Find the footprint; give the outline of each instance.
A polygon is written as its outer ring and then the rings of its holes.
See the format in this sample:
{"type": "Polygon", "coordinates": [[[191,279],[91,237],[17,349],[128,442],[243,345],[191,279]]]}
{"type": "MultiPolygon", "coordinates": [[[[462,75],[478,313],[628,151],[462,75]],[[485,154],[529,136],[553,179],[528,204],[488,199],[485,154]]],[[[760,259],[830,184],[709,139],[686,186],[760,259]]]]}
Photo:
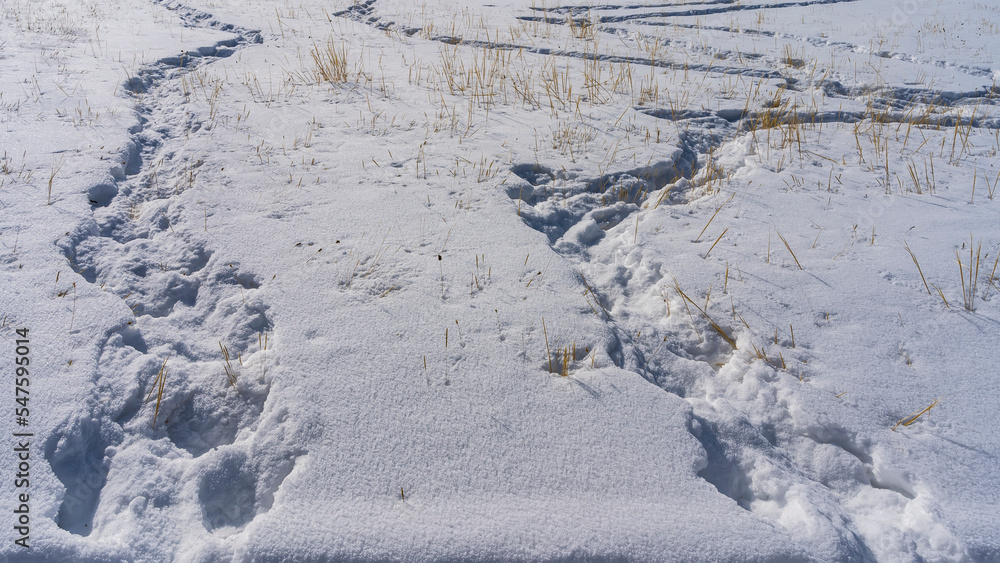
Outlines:
{"type": "MultiPolygon", "coordinates": [[[[238,380],[235,388],[225,383],[224,368],[213,361],[202,368],[206,373],[199,381],[171,411],[164,426],[171,442],[196,457],[221,446],[233,444],[242,430],[254,427],[258,422],[270,391],[270,384],[257,381],[249,374],[240,374],[243,380],[238,380]]],[[[241,369],[236,364],[234,370],[241,369]]]]}
{"type": "Polygon", "coordinates": [[[92,208],[104,207],[108,207],[118,194],[118,189],[115,184],[107,182],[103,182],[88,188],[87,195],[92,208]]]}
{"type": "Polygon", "coordinates": [[[243,529],[257,514],[257,475],[244,452],[227,450],[201,478],[198,491],[199,501],[202,507],[203,521],[206,530],[228,536],[243,529]]]}
{"type": "Polygon", "coordinates": [[[706,453],[706,466],[698,472],[698,476],[712,484],[720,493],[734,500],[742,508],[750,512],[750,505],[754,498],[751,485],[751,480],[747,472],[734,457],[734,453],[724,440],[719,439],[717,424],[692,414],[689,430],[701,443],[706,453]]]}
{"type": "Polygon", "coordinates": [[[121,441],[120,429],[114,431],[104,427],[100,416],[85,416],[70,422],[65,422],[50,435],[44,446],[44,456],[50,465],[53,472],[66,489],[56,517],[58,527],[77,535],[88,536],[92,530],[93,519],[97,509],[101,492],[107,481],[109,465],[104,453],[107,447],[121,441]]]}
{"type": "Polygon", "coordinates": [[[267,512],[273,506],[274,496],[284,481],[294,468],[298,458],[305,454],[305,450],[281,448],[285,451],[275,452],[270,448],[257,447],[249,452],[238,445],[218,452],[200,476],[198,488],[198,498],[202,511],[202,522],[206,530],[221,537],[227,537],[240,532],[258,516],[267,512]]]}

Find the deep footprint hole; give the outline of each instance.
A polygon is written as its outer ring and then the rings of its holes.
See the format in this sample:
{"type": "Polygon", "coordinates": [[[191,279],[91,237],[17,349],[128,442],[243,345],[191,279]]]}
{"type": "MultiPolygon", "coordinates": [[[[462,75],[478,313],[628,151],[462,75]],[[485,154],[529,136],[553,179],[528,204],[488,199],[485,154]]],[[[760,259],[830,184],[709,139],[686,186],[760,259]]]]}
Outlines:
{"type": "Polygon", "coordinates": [[[114,184],[103,182],[91,187],[87,193],[92,209],[109,206],[118,193],[118,189],[114,184]]]}
{"type": "Polygon", "coordinates": [[[61,529],[80,536],[88,536],[92,530],[93,521],[100,499],[101,492],[107,481],[109,464],[104,452],[111,442],[104,434],[98,418],[88,417],[76,421],[70,428],[52,433],[44,446],[44,455],[53,472],[66,489],[55,522],[61,529]]]}
{"type": "Polygon", "coordinates": [[[199,487],[199,500],[202,507],[204,527],[210,532],[237,532],[246,526],[256,515],[256,494],[257,482],[255,474],[245,454],[241,452],[230,452],[203,475],[199,487]]]}

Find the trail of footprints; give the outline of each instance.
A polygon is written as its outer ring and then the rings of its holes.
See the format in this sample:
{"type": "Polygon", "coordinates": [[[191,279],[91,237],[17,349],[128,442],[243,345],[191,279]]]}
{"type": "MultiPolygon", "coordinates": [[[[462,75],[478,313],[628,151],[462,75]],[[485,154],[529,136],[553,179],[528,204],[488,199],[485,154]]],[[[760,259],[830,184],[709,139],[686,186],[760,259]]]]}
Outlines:
{"type": "MultiPolygon", "coordinates": [[[[183,203],[151,179],[142,164],[166,157],[177,130],[194,128],[157,100],[157,90],[170,87],[180,69],[230,55],[240,46],[261,41],[259,33],[216,22],[206,13],[166,2],[190,26],[208,26],[237,33],[238,39],[151,65],[124,86],[138,97],[141,123],[109,179],[87,192],[95,216],[59,242],[67,258],[87,281],[125,299],[136,315],[107,333],[98,355],[99,373],[86,415],[67,419],[45,445],[45,456],[67,490],[57,521],[63,529],[86,536],[93,528],[108,476],[117,470],[109,452],[140,440],[168,439],[173,448],[204,461],[196,493],[206,529],[221,535],[235,534],[272,505],[273,495],[304,450],[255,436],[258,423],[283,424],[288,415],[266,406],[269,390],[268,355],[277,356],[272,348],[255,350],[256,336],[274,330],[264,302],[256,297],[261,278],[218,255],[198,233],[174,232],[170,220],[184,212],[183,203]],[[217,343],[182,337],[191,326],[219,336],[235,357],[246,357],[236,392],[227,386],[217,343]],[[163,363],[167,349],[168,381],[156,431],[151,428],[146,397],[163,363]]],[[[680,324],[664,329],[676,333],[661,350],[637,341],[634,328],[656,326],[630,305],[629,280],[657,283],[664,275],[635,248],[621,267],[627,271],[618,277],[599,275],[604,265],[592,260],[591,252],[617,225],[630,220],[667,187],[671,190],[661,205],[684,203],[698,169],[698,158],[709,146],[692,129],[672,156],[659,164],[588,179],[535,164],[516,166],[512,171],[524,181],[507,190],[507,195],[522,202],[521,215],[527,225],[545,234],[553,248],[597,280],[614,280],[624,288],[594,287],[595,292],[622,296],[607,309],[623,312],[611,321],[619,342],[611,357],[659,387],[689,400],[694,408],[690,429],[707,451],[707,465],[699,474],[748,511],[763,495],[752,479],[762,462],[772,464],[788,485],[806,482],[812,495],[834,497],[855,485],[837,481],[830,472],[789,454],[805,439],[812,449],[828,446],[831,458],[855,470],[854,483],[891,490],[907,501],[916,495],[904,479],[880,480],[868,442],[833,423],[803,422],[785,408],[760,421],[747,414],[723,417],[707,400],[726,395],[718,376],[724,369],[750,369],[733,363],[732,350],[709,330],[680,324]]],[[[847,514],[830,515],[830,525],[848,552],[863,558],[872,557],[847,514]]],[[[391,26],[373,14],[374,0],[369,0],[338,14],[378,26],[391,26]]],[[[136,487],[154,508],[176,502],[176,491],[162,491],[139,483],[136,487]]],[[[681,119],[706,118],[731,124],[748,116],[686,115],[681,119]]],[[[889,99],[902,99],[907,92],[896,92],[889,99]]]]}
{"type": "MultiPolygon", "coordinates": [[[[790,503],[786,495],[793,489],[804,495],[822,524],[814,537],[834,543],[834,551],[860,561],[876,557],[859,532],[861,514],[845,507],[844,499],[863,495],[863,488],[883,489],[899,496],[896,508],[901,517],[917,495],[909,478],[881,465],[869,440],[830,420],[814,421],[791,409],[776,382],[783,376],[774,369],[757,369],[703,322],[689,322],[678,314],[664,326],[643,307],[644,290],[663,281],[662,265],[628,242],[618,225],[631,223],[655,206],[685,204],[696,188],[700,156],[762,116],[762,112],[736,109],[703,112],[640,110],[655,118],[685,123],[675,152],[657,164],[589,178],[539,163],[515,165],[510,171],[522,181],[509,184],[505,193],[518,203],[519,215],[528,226],[546,235],[553,249],[568,259],[590,281],[580,283],[615,316],[607,319],[615,336],[606,353],[617,365],[636,372],[660,388],[688,400],[694,410],[689,431],[704,445],[707,461],[699,475],[744,508],[770,520],[790,503]],[[617,236],[620,260],[608,264],[592,254],[608,236],[617,236]],[[762,379],[760,402],[734,400],[745,379],[762,379]],[[641,341],[632,335],[647,334],[641,341]]],[[[818,85],[830,99],[856,100],[873,95],[878,106],[892,109],[884,117],[899,120],[912,103],[924,103],[952,109],[982,103],[992,104],[995,90],[943,93],[924,88],[846,86],[829,79],[818,85]]],[[[759,68],[660,60],[654,61],[657,67],[776,80],[792,93],[798,88],[795,78],[775,69],[781,62],[758,56],[759,68]]],[[[605,31],[615,31],[607,25],[629,21],[657,25],[661,16],[688,16],[748,9],[728,2],[707,2],[693,8],[675,4],[640,6],[644,8],[675,8],[675,12],[600,16],[595,23],[605,31]]],[[[412,36],[418,29],[402,28],[376,14],[376,0],[367,0],[337,14],[383,30],[394,28],[412,36]]],[[[566,25],[566,18],[553,18],[551,14],[569,14],[579,19],[595,11],[625,9],[621,6],[546,8],[544,15],[521,18],[566,25]]],[[[863,112],[796,112],[785,116],[790,120],[854,123],[865,117],[863,112]]],[[[527,45],[488,44],[491,48],[518,49],[537,54],[581,58],[594,55],[527,45]]],[[[851,0],[807,0],[766,6],[776,8],[836,3],[851,0]]],[[[477,47],[486,43],[439,35],[434,41],[477,47]]],[[[650,64],[649,59],[601,55],[603,61],[650,64]]],[[[929,125],[954,125],[954,116],[928,118],[929,125]]],[[[976,119],[975,127],[997,128],[996,122],[976,119]]],[[[977,76],[978,69],[960,69],[977,76]]],[[[849,45],[832,45],[842,49],[855,49],[849,45]]],[[[912,535],[903,541],[920,541],[912,535]]],[[[755,60],[744,53],[741,60],[755,60]]]]}
{"type": "MultiPolygon", "coordinates": [[[[654,166],[609,174],[599,178],[581,178],[543,165],[529,164],[514,166],[512,172],[524,181],[507,188],[507,195],[520,203],[520,216],[528,226],[547,235],[552,248],[571,262],[585,276],[587,288],[612,313],[606,319],[617,339],[607,353],[620,367],[634,371],[664,390],[688,400],[694,410],[689,429],[707,451],[707,466],[698,474],[743,507],[765,518],[773,518],[772,504],[782,508],[788,502],[784,496],[792,487],[803,487],[816,506],[828,507],[818,514],[827,520],[826,537],[835,537],[839,551],[865,560],[875,557],[858,532],[858,523],[841,504],[843,496],[855,496],[862,486],[888,490],[900,495],[900,510],[916,496],[906,478],[896,475],[889,479],[871,452],[872,443],[832,421],[805,420],[780,395],[788,390],[775,385],[784,375],[769,366],[762,369],[737,353],[701,319],[689,319],[680,313],[665,320],[642,305],[650,288],[667,283],[655,255],[644,256],[640,246],[632,244],[631,227],[639,214],[652,213],[656,201],[662,206],[683,205],[696,189],[700,159],[719,137],[698,137],[691,129],[669,159],[654,166]],[[747,375],[764,380],[753,399],[736,399],[747,375]],[[593,258],[597,245],[610,238],[619,258],[608,264],[606,248],[601,257],[593,258]]],[[[740,332],[724,326],[736,339],[740,332]]],[[[684,305],[675,300],[675,309],[684,305]]]]}
{"type": "Polygon", "coordinates": [[[590,11],[608,12],[638,10],[636,13],[603,16],[599,16],[598,22],[618,22],[636,19],[656,18],[672,16],[696,16],[743,11],[758,11],[764,9],[776,9],[851,2],[856,0],[793,0],[782,2],[750,4],[729,0],[693,1],[695,2],[634,4],[625,5],[617,4],[574,6],[543,7],[533,6],[531,9],[537,12],[549,13],[570,14],[579,17],[586,16],[590,11]]]}
{"type": "MultiPolygon", "coordinates": [[[[435,35],[430,40],[447,44],[489,48],[585,60],[596,60],[619,64],[628,63],[659,68],[773,81],[792,95],[801,88],[798,77],[784,69],[786,61],[768,55],[720,50],[713,46],[708,50],[687,40],[644,35],[646,41],[655,41],[668,50],[675,42],[682,52],[700,52],[712,62],[705,63],[694,60],[675,61],[667,55],[658,59],[604,53],[600,54],[525,44],[473,40],[449,35],[435,35]]],[[[836,4],[855,0],[804,0],[765,5],[750,5],[720,1],[669,4],[532,7],[534,12],[543,12],[543,16],[519,16],[524,21],[543,21],[558,25],[569,25],[571,21],[591,21],[604,32],[622,37],[633,35],[634,30],[612,27],[617,23],[678,27],[774,37],[777,32],[707,26],[703,23],[687,24],[671,18],[691,17],[724,12],[836,4]],[[600,15],[621,10],[638,10],[625,15],[600,15]],[[657,8],[675,8],[670,12],[648,11],[657,8]]],[[[825,97],[850,103],[871,99],[874,108],[890,109],[879,117],[887,123],[899,123],[909,119],[914,103],[952,109],[1000,104],[1000,85],[971,91],[945,92],[918,85],[906,86],[846,86],[832,77],[809,81],[808,87],[822,90],[825,97]]],[[[332,15],[355,20],[383,31],[393,29],[411,37],[420,32],[420,28],[400,25],[377,14],[377,0],[365,0],[332,15]]],[[[810,111],[793,108],[786,118],[813,123],[856,123],[865,116],[865,110],[810,111]]],[[[883,52],[871,55],[897,62],[934,65],[938,67],[952,67],[971,76],[989,77],[992,71],[988,68],[927,59],[903,52],[883,52]]],[[[1000,120],[976,118],[974,110],[968,117],[935,114],[923,116],[920,121],[926,126],[954,126],[956,121],[990,129],[1000,128],[1000,120]]],[[[784,38],[809,44],[818,49],[864,54],[868,54],[868,48],[844,42],[833,42],[826,38],[781,34],[784,38]]],[[[712,116],[728,121],[759,119],[763,112],[737,109],[716,111],[712,116]]],[[[690,115],[690,111],[682,109],[679,115],[663,110],[642,110],[647,114],[676,121],[705,115],[690,115]]]]}
{"type": "Polygon", "coordinates": [[[274,493],[305,451],[257,434],[258,424],[271,428],[283,426],[288,416],[268,403],[271,368],[280,357],[270,336],[274,329],[266,303],[258,297],[261,277],[213,251],[205,234],[174,227],[186,206],[169,175],[191,174],[201,162],[171,162],[186,132],[196,131],[184,109],[163,103],[158,94],[179,89],[178,78],[187,70],[232,54],[241,46],[261,42],[260,33],[215,21],[209,14],[175,3],[157,2],[177,13],[188,27],[209,27],[234,33],[237,38],[149,65],[125,84],[126,91],[136,99],[139,122],[107,181],[93,185],[87,193],[94,216],[58,241],[68,261],[86,281],[122,299],[133,312],[103,336],[97,355],[98,374],[85,413],[66,418],[44,446],[45,456],[66,490],[57,518],[59,527],[84,537],[123,509],[139,511],[178,503],[184,480],[199,479],[197,500],[201,505],[205,529],[223,535],[237,533],[258,515],[270,509],[274,493]],[[170,482],[147,475],[123,475],[113,459],[138,442],[155,455],[169,459],[182,452],[199,460],[192,473],[170,482]],[[154,428],[155,381],[165,371],[162,402],[154,428]],[[238,383],[229,384],[219,343],[226,345],[238,383]],[[105,490],[109,477],[119,483],[113,493],[105,490]],[[146,163],[163,162],[155,173],[146,163]]]}

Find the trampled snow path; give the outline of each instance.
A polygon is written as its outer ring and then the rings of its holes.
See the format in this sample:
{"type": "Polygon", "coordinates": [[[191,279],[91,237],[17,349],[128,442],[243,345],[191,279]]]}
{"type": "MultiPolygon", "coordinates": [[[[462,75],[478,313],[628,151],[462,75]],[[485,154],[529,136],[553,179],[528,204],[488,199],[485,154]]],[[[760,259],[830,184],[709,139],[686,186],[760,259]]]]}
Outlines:
{"type": "MultiPolygon", "coordinates": [[[[203,233],[174,229],[170,221],[185,209],[177,197],[194,183],[202,163],[184,150],[190,136],[212,126],[187,111],[184,102],[191,96],[199,65],[233,55],[241,47],[262,42],[259,32],[217,22],[208,13],[167,1],[163,5],[179,14],[185,26],[210,28],[233,33],[236,38],[149,64],[123,85],[135,104],[140,122],[112,174],[115,181],[94,185],[88,192],[94,219],[79,226],[59,243],[70,265],[88,282],[125,300],[136,316],[106,334],[98,356],[98,379],[87,408],[64,422],[47,440],[44,455],[67,490],[56,520],[62,529],[87,537],[103,503],[125,502],[143,492],[152,506],[130,506],[135,512],[156,508],[194,482],[205,529],[225,535],[240,530],[273,502],[273,495],[304,451],[298,446],[260,437],[255,432],[261,421],[280,429],[286,413],[267,405],[270,379],[267,369],[279,362],[280,348],[269,335],[275,328],[267,313],[269,305],[258,296],[259,276],[218,254],[203,233]],[[144,441],[151,452],[167,452],[155,443],[163,438],[200,460],[197,469],[163,475],[118,476],[128,488],[104,491],[111,462],[105,452],[144,441]],[[219,341],[193,341],[189,333],[193,327],[219,336],[219,341]],[[218,370],[231,369],[233,383],[220,390],[218,370]],[[143,405],[156,400],[156,420],[138,414],[143,405]],[[232,359],[224,369],[219,363],[222,345],[232,359]]],[[[128,470],[128,463],[115,462],[114,471],[128,470]]],[[[118,456],[135,455],[131,449],[118,456]]]]}
{"type": "Polygon", "coordinates": [[[936,508],[914,498],[920,485],[878,459],[878,437],[847,428],[831,419],[817,419],[803,406],[818,399],[828,407],[835,398],[813,396],[784,365],[802,359],[788,339],[768,347],[769,360],[751,364],[752,334],[736,324],[723,317],[716,322],[694,302],[678,295],[683,289],[665,278],[663,257],[636,244],[640,223],[660,205],[685,204],[696,186],[711,181],[712,170],[697,169],[711,149],[724,151],[728,148],[682,143],[672,160],[647,169],[626,171],[597,178],[572,178],[540,165],[522,165],[514,169],[530,186],[514,184],[507,193],[525,204],[519,211],[526,224],[548,235],[554,249],[572,262],[580,273],[586,301],[611,327],[618,342],[609,354],[621,367],[633,371],[668,392],[684,398],[693,406],[691,430],[708,452],[707,466],[698,473],[747,510],[809,536],[812,543],[856,561],[876,558],[868,543],[895,536],[900,545],[926,545],[928,526],[948,534],[936,519],[936,508]],[[849,500],[867,497],[866,486],[897,494],[897,502],[875,509],[849,500]],[[847,479],[814,462],[820,458],[849,460],[854,475],[847,479]],[[807,512],[813,525],[803,533],[800,521],[789,513],[807,512]],[[667,308],[666,319],[661,307],[647,306],[658,290],[667,308]],[[881,528],[873,526],[872,519],[889,521],[881,528]],[[783,347],[781,363],[774,356],[783,347]]]}
{"type": "MultiPolygon", "coordinates": [[[[828,96],[827,107],[840,103],[841,110],[799,110],[793,107],[717,110],[641,110],[650,116],[679,123],[678,145],[667,161],[587,178],[543,163],[516,164],[511,170],[520,180],[505,187],[526,225],[545,234],[556,252],[568,259],[580,275],[580,289],[590,309],[609,324],[615,339],[606,352],[619,367],[635,372],[666,391],[687,399],[694,411],[690,429],[708,453],[708,465],[698,473],[745,509],[805,535],[827,552],[858,560],[875,559],[874,548],[882,555],[909,545],[926,554],[942,548],[958,553],[957,542],[938,517],[937,506],[916,495],[923,485],[885,462],[877,436],[835,422],[852,417],[848,409],[818,420],[805,406],[819,400],[824,411],[838,411],[835,398],[802,389],[802,368],[796,378],[784,364],[806,360],[789,339],[777,340],[763,352],[772,356],[755,364],[748,348],[758,350],[748,326],[737,325],[735,305],[731,323],[721,319],[721,326],[694,302],[679,296],[682,288],[663,271],[666,257],[636,244],[641,221],[661,205],[687,204],[723,173],[712,167],[712,153],[746,152],[749,134],[763,122],[857,124],[872,114],[859,103],[861,97],[883,110],[882,123],[910,123],[913,103],[928,103],[951,108],[997,105],[996,88],[952,93],[916,87],[844,85],[834,80],[809,83],[828,96]],[[657,292],[673,315],[664,320],[661,308],[648,305],[657,292]],[[891,498],[872,507],[868,488],[883,491],[891,498]],[[803,532],[799,518],[804,511],[811,524],[803,532]],[[844,102],[859,109],[844,111],[844,102]],[[720,146],[723,138],[738,139],[720,146]]],[[[702,15],[761,7],[745,5],[666,13],[648,12],[616,17],[592,15],[617,6],[545,8],[546,12],[586,18],[599,28],[627,20],[702,15]]],[[[758,61],[757,68],[683,64],[692,70],[776,80],[794,92],[795,81],[766,67],[779,61],[758,61]]],[[[399,29],[409,36],[419,32],[377,15],[378,0],[370,0],[339,13],[382,30],[399,29]]],[[[929,116],[922,121],[930,127],[968,126],[996,130],[998,118],[978,119],[973,116],[929,116]]],[[[588,60],[587,53],[500,42],[491,47],[588,60]]],[[[432,41],[480,47],[488,43],[440,34],[432,41]]],[[[630,61],[627,57],[589,55],[589,59],[620,63],[630,61]]],[[[771,5],[776,8],[840,2],[825,0],[771,5]]],[[[663,68],[681,68],[679,63],[661,59],[651,64],[663,68]]],[[[556,353],[555,371],[563,371],[563,362],[556,353]]],[[[524,20],[554,21],[548,15],[524,20]]],[[[730,177],[740,172],[739,166],[727,170],[730,177]]],[[[566,26],[572,19],[553,22],[566,26]]]]}

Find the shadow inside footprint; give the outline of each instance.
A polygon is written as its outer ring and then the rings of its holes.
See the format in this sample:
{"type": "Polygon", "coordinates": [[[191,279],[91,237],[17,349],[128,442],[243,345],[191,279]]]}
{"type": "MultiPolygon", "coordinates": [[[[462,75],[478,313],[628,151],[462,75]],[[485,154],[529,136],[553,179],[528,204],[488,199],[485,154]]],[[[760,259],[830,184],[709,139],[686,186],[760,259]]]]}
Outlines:
{"type": "Polygon", "coordinates": [[[56,522],[59,527],[76,535],[87,536],[91,533],[93,520],[99,503],[101,492],[106,483],[109,467],[104,451],[111,442],[102,433],[101,423],[95,418],[82,418],[69,428],[54,432],[44,446],[44,454],[54,473],[65,488],[65,494],[59,509],[56,522]]]}
{"type": "Polygon", "coordinates": [[[171,417],[175,420],[167,426],[167,433],[172,442],[197,458],[214,448],[233,443],[240,430],[254,423],[261,414],[268,392],[267,386],[245,388],[242,393],[233,392],[213,393],[203,389],[196,390],[171,417]]]}
{"type": "Polygon", "coordinates": [[[199,488],[199,500],[202,506],[204,527],[211,532],[237,532],[247,525],[256,516],[256,494],[257,482],[255,473],[249,463],[246,454],[239,452],[228,452],[218,464],[203,475],[199,488]]]}
{"type": "Polygon", "coordinates": [[[107,207],[118,194],[118,188],[114,185],[110,183],[100,183],[91,187],[88,191],[88,198],[92,208],[103,207],[107,207]]]}
{"type": "Polygon", "coordinates": [[[738,505],[746,510],[750,510],[750,504],[754,499],[748,474],[732,457],[728,447],[718,435],[718,429],[715,424],[701,417],[692,416],[692,433],[702,444],[707,455],[707,466],[698,473],[700,477],[712,484],[720,493],[736,501],[738,505]]]}

